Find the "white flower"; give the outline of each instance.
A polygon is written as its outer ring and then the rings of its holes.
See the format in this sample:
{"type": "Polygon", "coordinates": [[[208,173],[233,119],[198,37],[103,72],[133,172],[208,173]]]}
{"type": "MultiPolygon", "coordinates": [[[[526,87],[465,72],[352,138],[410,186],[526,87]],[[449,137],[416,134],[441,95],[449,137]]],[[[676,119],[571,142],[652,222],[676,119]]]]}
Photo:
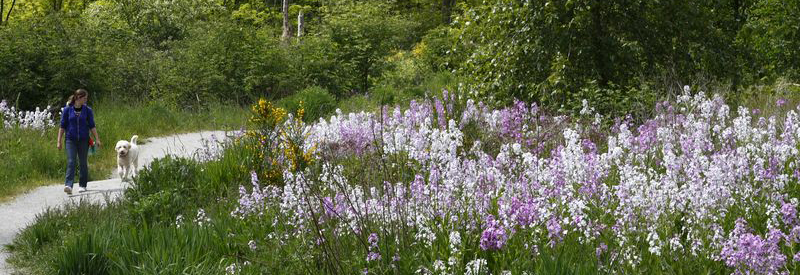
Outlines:
{"type": "Polygon", "coordinates": [[[458,231],[454,231],[450,233],[449,238],[450,244],[450,248],[453,253],[458,253],[459,249],[461,245],[461,237],[459,232],[458,231]]]}
{"type": "Polygon", "coordinates": [[[234,263],[225,268],[226,274],[235,274],[239,273],[241,269],[240,268],[237,264],[238,263],[234,263]]]}
{"type": "Polygon", "coordinates": [[[466,270],[465,274],[467,275],[471,275],[488,274],[487,260],[483,259],[475,259],[477,260],[470,261],[466,266],[466,270]]]}

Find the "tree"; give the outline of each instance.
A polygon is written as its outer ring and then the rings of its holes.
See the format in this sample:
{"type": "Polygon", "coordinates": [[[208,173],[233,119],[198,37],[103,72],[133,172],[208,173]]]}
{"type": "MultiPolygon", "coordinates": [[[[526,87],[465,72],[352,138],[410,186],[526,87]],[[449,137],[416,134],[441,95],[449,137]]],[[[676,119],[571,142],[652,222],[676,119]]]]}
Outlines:
{"type": "Polygon", "coordinates": [[[443,20],[442,20],[444,24],[450,24],[451,22],[451,17],[452,9],[456,1],[457,0],[442,0],[442,14],[443,20]]]}
{"type": "Polygon", "coordinates": [[[757,2],[750,11],[750,18],[739,34],[739,39],[753,49],[757,55],[760,71],[755,72],[755,77],[760,78],[770,76],[784,75],[800,82],[800,0],[763,0],[757,2]]]}
{"type": "Polygon", "coordinates": [[[676,81],[688,83],[691,77],[703,73],[710,73],[714,79],[729,80],[733,75],[731,69],[738,61],[732,37],[735,31],[726,32],[720,27],[731,9],[722,9],[706,2],[672,0],[657,2],[640,0],[582,1],[561,0],[543,1],[501,0],[474,7],[455,20],[454,27],[459,38],[451,52],[452,55],[461,55],[465,61],[458,68],[459,73],[473,80],[470,86],[480,97],[490,97],[500,103],[508,103],[514,98],[539,102],[554,108],[580,109],[581,99],[588,99],[602,111],[619,109],[616,102],[637,101],[628,96],[616,97],[642,85],[642,79],[651,79],[662,74],[681,76],[676,81]]]}
{"type": "Polygon", "coordinates": [[[291,31],[289,21],[289,0],[283,0],[282,10],[283,18],[283,27],[282,40],[284,41],[288,41],[288,40],[291,35],[291,31]]]}
{"type": "Polygon", "coordinates": [[[338,47],[338,59],[343,66],[351,67],[355,70],[352,75],[356,78],[359,92],[366,93],[370,88],[372,79],[381,75],[385,62],[385,58],[391,51],[411,46],[406,44],[411,40],[406,36],[415,25],[415,23],[407,20],[402,16],[392,12],[389,5],[385,4],[381,1],[355,1],[334,6],[325,17],[325,24],[322,35],[329,36],[338,47]]]}

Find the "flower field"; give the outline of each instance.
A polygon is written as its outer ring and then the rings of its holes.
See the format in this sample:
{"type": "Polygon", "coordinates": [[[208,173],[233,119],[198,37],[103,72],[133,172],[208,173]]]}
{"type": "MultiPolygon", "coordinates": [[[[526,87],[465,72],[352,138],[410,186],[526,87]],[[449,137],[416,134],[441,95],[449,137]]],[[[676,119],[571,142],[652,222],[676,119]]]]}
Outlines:
{"type": "Polygon", "coordinates": [[[574,115],[551,115],[534,104],[519,102],[499,110],[445,91],[437,98],[410,102],[407,106],[383,107],[379,112],[341,113],[310,123],[304,123],[302,106],[293,114],[262,99],[252,107],[249,125],[226,140],[209,140],[194,160],[169,158],[157,161],[143,171],[121,199],[102,208],[85,202],[42,214],[33,225],[23,231],[11,247],[14,264],[39,275],[56,272],[102,274],[160,273],[167,274],[575,274],[619,273],[628,274],[783,274],[796,273],[800,250],[798,139],[800,135],[799,110],[780,98],[762,110],[728,106],[722,97],[691,91],[686,86],[685,93],[672,102],[659,102],[651,118],[609,118],[597,113],[584,101],[582,112],[574,115]]]}
{"type": "MultiPolygon", "coordinates": [[[[719,270],[744,274],[769,274],[793,272],[799,259],[800,221],[797,217],[799,168],[797,163],[800,116],[783,101],[775,102],[781,116],[762,117],[743,107],[733,110],[718,96],[690,95],[688,91],[676,101],[656,105],[656,116],[639,124],[623,119],[609,121],[585,106],[579,117],[549,116],[532,104],[518,103],[498,111],[471,100],[464,103],[451,94],[428,102],[413,102],[406,108],[384,108],[383,113],[341,113],[307,126],[290,117],[275,120],[259,130],[263,147],[256,149],[267,161],[270,173],[253,171],[251,184],[240,187],[237,208],[230,213],[234,218],[271,223],[277,229],[268,236],[302,246],[330,272],[359,265],[364,273],[483,274],[522,274],[552,265],[587,266],[589,271],[635,273],[719,270]],[[354,250],[341,250],[342,243],[354,243],[354,250]]],[[[260,114],[286,116],[267,111],[260,114]]]]}

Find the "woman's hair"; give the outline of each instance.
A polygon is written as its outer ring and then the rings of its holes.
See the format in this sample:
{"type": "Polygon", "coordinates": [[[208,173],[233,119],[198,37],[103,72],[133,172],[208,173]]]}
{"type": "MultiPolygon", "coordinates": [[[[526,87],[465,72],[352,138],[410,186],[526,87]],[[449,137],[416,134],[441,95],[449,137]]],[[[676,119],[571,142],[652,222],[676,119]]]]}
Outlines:
{"type": "Polygon", "coordinates": [[[79,97],[88,95],[88,91],[84,89],[80,88],[82,89],[77,89],[73,94],[69,96],[67,103],[69,105],[74,105],[74,101],[79,97]]]}

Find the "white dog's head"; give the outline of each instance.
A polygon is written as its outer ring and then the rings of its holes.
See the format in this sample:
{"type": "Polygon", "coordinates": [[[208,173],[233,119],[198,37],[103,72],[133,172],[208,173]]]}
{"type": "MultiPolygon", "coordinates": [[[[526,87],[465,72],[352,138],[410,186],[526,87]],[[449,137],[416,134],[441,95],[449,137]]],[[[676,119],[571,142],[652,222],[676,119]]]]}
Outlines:
{"type": "Polygon", "coordinates": [[[119,140],[121,141],[118,141],[115,147],[115,151],[116,151],[118,156],[121,157],[126,157],[128,154],[131,148],[131,144],[127,141],[123,140],[119,140]]]}

